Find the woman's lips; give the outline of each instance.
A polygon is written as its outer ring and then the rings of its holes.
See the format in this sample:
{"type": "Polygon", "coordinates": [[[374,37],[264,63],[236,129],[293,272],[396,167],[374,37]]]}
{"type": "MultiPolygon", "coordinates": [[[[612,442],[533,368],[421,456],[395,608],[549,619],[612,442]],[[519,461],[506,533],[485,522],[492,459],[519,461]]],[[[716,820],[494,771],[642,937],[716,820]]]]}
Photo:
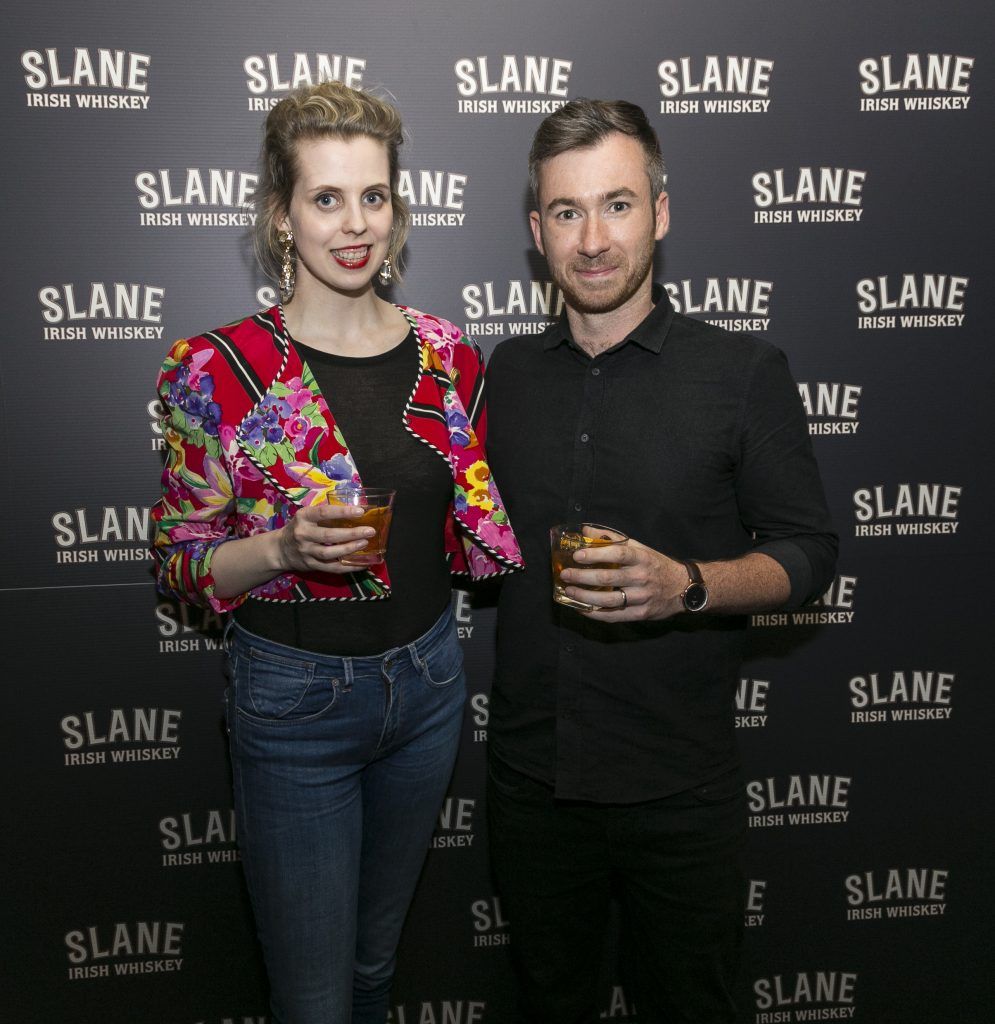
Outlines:
{"type": "Polygon", "coordinates": [[[347,269],[358,269],[363,267],[368,263],[371,250],[371,246],[359,246],[343,249],[331,250],[332,256],[339,265],[347,269]]]}

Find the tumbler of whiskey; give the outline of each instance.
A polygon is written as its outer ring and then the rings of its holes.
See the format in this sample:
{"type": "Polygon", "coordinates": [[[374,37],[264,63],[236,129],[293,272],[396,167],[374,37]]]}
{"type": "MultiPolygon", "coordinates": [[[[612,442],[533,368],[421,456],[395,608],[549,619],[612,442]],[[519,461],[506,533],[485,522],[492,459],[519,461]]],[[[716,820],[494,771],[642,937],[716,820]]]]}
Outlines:
{"type": "MultiPolygon", "coordinates": [[[[582,611],[594,611],[596,606],[577,600],[566,595],[565,586],[561,581],[561,574],[564,568],[574,565],[574,552],[584,547],[598,547],[624,544],[629,538],[619,531],[599,524],[589,523],[568,523],[555,525],[550,531],[553,585],[553,600],[562,605],[582,611]]],[[[599,563],[598,568],[615,569],[619,567],[617,563],[599,563]]],[[[612,590],[612,587],[590,587],[585,589],[603,591],[612,590]]]]}
{"type": "Polygon", "coordinates": [[[396,491],[382,488],[361,487],[357,488],[342,488],[327,494],[326,499],[330,504],[348,504],[363,507],[362,515],[348,521],[349,527],[372,527],[375,531],[374,535],[368,538],[364,547],[341,557],[341,564],[352,567],[362,568],[384,562],[396,491]]]}

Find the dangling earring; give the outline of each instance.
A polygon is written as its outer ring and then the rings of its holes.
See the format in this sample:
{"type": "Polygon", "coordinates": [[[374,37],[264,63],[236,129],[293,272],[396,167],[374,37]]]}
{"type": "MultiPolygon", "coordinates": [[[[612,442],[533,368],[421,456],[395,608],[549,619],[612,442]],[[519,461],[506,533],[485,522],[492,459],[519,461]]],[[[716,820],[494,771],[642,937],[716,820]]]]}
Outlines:
{"type": "Polygon", "coordinates": [[[391,257],[388,255],[384,260],[378,274],[381,284],[385,286],[390,284],[393,277],[393,273],[391,257]]]}
{"type": "Polygon", "coordinates": [[[283,248],[281,269],[280,284],[281,295],[284,301],[288,301],[292,297],[295,287],[294,240],[292,231],[280,231],[277,238],[283,248]]]}

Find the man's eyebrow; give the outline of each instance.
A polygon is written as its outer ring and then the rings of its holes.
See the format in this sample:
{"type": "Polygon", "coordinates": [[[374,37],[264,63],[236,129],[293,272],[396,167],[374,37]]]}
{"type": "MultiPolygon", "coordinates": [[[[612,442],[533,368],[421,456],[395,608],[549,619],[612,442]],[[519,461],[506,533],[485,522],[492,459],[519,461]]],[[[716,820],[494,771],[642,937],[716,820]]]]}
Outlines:
{"type": "MultiPolygon", "coordinates": [[[[605,203],[614,201],[620,198],[638,198],[636,192],[626,187],[624,187],[604,193],[597,197],[599,203],[605,203]]],[[[547,205],[547,209],[552,209],[557,206],[576,207],[581,205],[580,200],[569,197],[558,197],[551,200],[547,205]]]]}

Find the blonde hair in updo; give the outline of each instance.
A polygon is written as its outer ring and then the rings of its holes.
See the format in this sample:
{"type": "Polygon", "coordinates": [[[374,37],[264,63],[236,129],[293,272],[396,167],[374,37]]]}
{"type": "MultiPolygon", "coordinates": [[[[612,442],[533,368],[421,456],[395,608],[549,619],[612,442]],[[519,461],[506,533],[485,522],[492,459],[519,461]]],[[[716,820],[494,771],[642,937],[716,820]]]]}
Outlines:
{"type": "Polygon", "coordinates": [[[404,140],[400,114],[392,105],[368,93],[353,89],[335,81],[327,81],[295,91],[275,105],[267,116],[262,152],[260,180],[255,196],[257,215],[254,233],[256,255],[264,271],[272,278],[279,278],[282,256],[277,224],[289,208],[297,176],[297,144],[302,141],[329,138],[348,139],[363,136],[382,142],[388,154],[393,220],[388,255],[394,267],[394,277],[399,280],[400,255],[410,230],[410,214],[407,203],[397,190],[399,175],[399,147],[404,140]]]}

